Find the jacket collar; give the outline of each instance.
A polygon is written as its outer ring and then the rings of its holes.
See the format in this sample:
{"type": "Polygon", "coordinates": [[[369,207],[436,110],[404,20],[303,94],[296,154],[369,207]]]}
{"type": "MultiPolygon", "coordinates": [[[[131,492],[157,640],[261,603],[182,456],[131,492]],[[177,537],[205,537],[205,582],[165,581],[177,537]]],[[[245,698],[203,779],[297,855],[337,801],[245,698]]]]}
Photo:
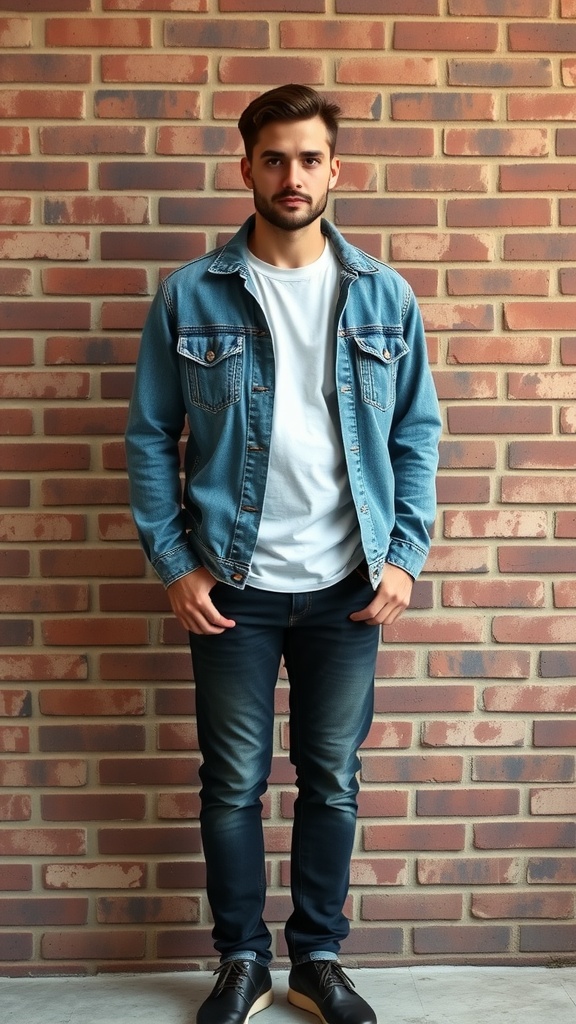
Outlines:
{"type": "MultiPolygon", "coordinates": [[[[222,274],[239,273],[243,276],[247,276],[249,272],[245,256],[247,248],[247,240],[253,228],[255,216],[251,214],[231,240],[218,250],[215,258],[208,269],[212,272],[222,274]]],[[[361,250],[347,242],[337,229],[328,220],[322,219],[321,224],[322,233],[328,238],[333,247],[337,257],[346,271],[355,276],[362,273],[374,273],[378,271],[379,264],[361,250]]]]}

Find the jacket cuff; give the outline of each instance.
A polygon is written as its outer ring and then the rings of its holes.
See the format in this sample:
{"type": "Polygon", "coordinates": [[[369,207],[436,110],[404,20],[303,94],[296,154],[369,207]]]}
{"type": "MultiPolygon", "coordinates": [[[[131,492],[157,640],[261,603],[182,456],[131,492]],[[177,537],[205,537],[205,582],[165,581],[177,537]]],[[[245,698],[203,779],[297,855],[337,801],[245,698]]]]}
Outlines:
{"type": "Polygon", "coordinates": [[[429,549],[425,550],[408,542],[399,540],[396,538],[391,538],[389,549],[386,556],[386,562],[393,564],[403,569],[416,580],[423,568],[429,553],[429,549]]]}
{"type": "Polygon", "coordinates": [[[160,578],[165,588],[169,586],[178,579],[201,567],[201,562],[195,557],[189,545],[185,543],[162,554],[153,562],[153,567],[160,578]]]}

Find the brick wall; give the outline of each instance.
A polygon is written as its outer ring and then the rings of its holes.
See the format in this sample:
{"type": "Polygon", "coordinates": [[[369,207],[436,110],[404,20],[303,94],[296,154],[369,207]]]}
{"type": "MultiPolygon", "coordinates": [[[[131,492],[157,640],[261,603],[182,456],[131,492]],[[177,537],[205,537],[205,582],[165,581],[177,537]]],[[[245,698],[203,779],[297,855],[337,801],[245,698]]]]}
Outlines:
{"type": "MultiPolygon", "coordinates": [[[[356,924],[345,950],[349,963],[559,963],[575,957],[576,553],[576,0],[0,0],[0,175],[1,409],[0,760],[0,971],[13,974],[198,968],[212,958],[197,821],[197,753],[186,641],[137,545],[128,510],[122,438],[140,327],[160,275],[227,236],[252,208],[239,176],[237,116],[250,98],[267,87],[294,79],[320,88],[337,98],[346,113],[339,141],[344,170],[329,213],[348,238],[395,265],[411,281],[422,305],[445,422],[434,547],[410,612],[385,635],[378,663],[377,714],[363,757],[360,819],[348,911],[356,924]]],[[[270,883],[268,918],[278,932],[274,955],[285,957],[281,926],[287,912],[292,775],[285,751],[286,683],[278,688],[277,756],[265,807],[270,883]]]]}

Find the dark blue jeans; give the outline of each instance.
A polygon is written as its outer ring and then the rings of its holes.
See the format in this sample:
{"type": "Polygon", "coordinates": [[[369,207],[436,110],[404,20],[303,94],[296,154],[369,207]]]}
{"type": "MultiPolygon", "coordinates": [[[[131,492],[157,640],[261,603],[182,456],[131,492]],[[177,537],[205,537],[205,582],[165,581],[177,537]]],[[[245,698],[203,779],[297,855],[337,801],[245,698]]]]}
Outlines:
{"type": "Polygon", "coordinates": [[[218,582],[211,595],[220,612],[236,621],[236,626],[218,635],[190,635],[196,691],[198,731],[203,763],[201,767],[201,831],[207,870],[207,892],[214,919],[214,945],[224,959],[249,950],[264,964],[270,960],[270,934],[263,920],[266,885],[261,803],[270,771],[273,745],[275,683],[283,655],[290,682],[290,759],[295,766],[297,790],[291,848],[291,883],[293,910],[285,930],[291,960],[298,963],[319,950],[336,955],[350,928],[342,910],[349,886],[349,870],[356,825],[359,758],[357,752],[370,727],[373,713],[374,668],[379,635],[378,627],[349,621],[350,613],[368,604],[374,592],[357,571],[328,589],[302,594],[279,594],[248,588],[242,591],[218,582]]]}

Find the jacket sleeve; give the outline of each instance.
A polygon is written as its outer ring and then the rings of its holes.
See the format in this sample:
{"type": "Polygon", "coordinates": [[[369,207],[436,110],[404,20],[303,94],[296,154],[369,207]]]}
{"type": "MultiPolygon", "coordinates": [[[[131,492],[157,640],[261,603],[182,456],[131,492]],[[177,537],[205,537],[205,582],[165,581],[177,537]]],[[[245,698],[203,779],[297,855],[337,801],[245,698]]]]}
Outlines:
{"type": "Polygon", "coordinates": [[[436,392],[429,365],[424,331],[421,314],[412,291],[408,288],[408,300],[404,317],[404,337],[409,349],[407,355],[399,361],[396,384],[396,400],[389,440],[389,451],[395,483],[395,521],[386,560],[403,568],[416,578],[423,567],[430,548],[430,530],[434,522],[436,507],[436,475],[438,464],[438,443],[442,425],[436,392]]]}
{"type": "Polygon", "coordinates": [[[177,344],[171,316],[161,287],[152,304],[143,330],[125,440],[132,512],[142,547],[165,586],[200,566],[187,542],[185,513],[182,507],[179,444],[185,421],[185,408],[178,362],[177,344]]]}

